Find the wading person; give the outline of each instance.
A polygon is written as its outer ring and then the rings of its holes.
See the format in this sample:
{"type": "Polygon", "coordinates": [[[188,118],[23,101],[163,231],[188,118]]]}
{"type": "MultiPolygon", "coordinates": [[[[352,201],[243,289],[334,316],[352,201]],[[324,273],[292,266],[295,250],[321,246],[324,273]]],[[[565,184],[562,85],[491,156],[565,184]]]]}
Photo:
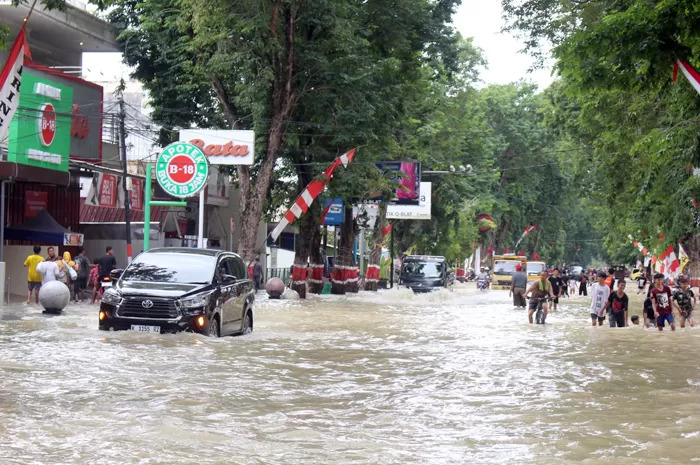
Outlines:
{"type": "Polygon", "coordinates": [[[563,284],[561,290],[562,288],[562,296],[569,297],[569,280],[571,279],[568,273],[566,271],[562,274],[561,279],[563,284]]]}
{"type": "Polygon", "coordinates": [[[626,283],[622,279],[617,282],[617,290],[610,295],[608,299],[608,307],[611,309],[610,314],[610,326],[620,328],[628,326],[628,311],[629,299],[625,292],[626,283]]]}
{"type": "Polygon", "coordinates": [[[253,269],[253,275],[255,284],[255,288],[257,290],[255,291],[260,290],[262,282],[262,266],[261,266],[259,257],[256,257],[253,269]]]}
{"type": "Polygon", "coordinates": [[[651,297],[651,293],[652,287],[650,287],[648,291],[645,299],[643,305],[643,312],[644,324],[647,329],[651,326],[656,327],[656,322],[654,314],[654,310],[652,301],[651,297]]]}
{"type": "Polygon", "coordinates": [[[99,266],[98,279],[100,284],[107,278],[109,277],[112,270],[116,268],[116,259],[113,254],[113,248],[110,246],[106,246],[106,254],[98,259],[98,268],[99,266]]]}
{"type": "Polygon", "coordinates": [[[39,255],[41,251],[41,246],[33,246],[33,254],[28,256],[25,260],[24,265],[28,270],[28,291],[27,304],[31,303],[32,294],[35,290],[35,300],[37,304],[39,303],[38,296],[42,281],[42,275],[37,272],[37,265],[45,259],[39,255]]]}
{"type": "Polygon", "coordinates": [[[588,277],[584,271],[581,271],[580,277],[579,290],[579,295],[587,296],[587,289],[588,277]]]}
{"type": "Polygon", "coordinates": [[[639,294],[643,293],[646,287],[647,282],[647,278],[645,273],[642,273],[637,279],[637,288],[638,286],[637,294],[639,294]]]}
{"type": "Polygon", "coordinates": [[[606,277],[607,277],[605,272],[602,271],[598,273],[598,282],[593,284],[591,288],[591,298],[590,315],[592,322],[592,326],[596,326],[596,320],[599,327],[602,326],[605,319],[605,310],[607,306],[607,302],[610,295],[610,288],[605,283],[606,277]]]}
{"type": "Polygon", "coordinates": [[[526,274],[522,270],[522,265],[519,264],[514,267],[516,271],[513,276],[509,295],[512,295],[513,299],[513,304],[515,307],[519,307],[526,308],[526,303],[524,295],[526,291],[527,283],[527,278],[526,274]]]}
{"type": "Polygon", "coordinates": [[[74,294],[75,302],[82,301],[84,300],[84,293],[87,286],[87,282],[90,271],[90,263],[88,257],[87,259],[85,249],[81,246],[78,250],[78,254],[75,259],[77,271],[77,277],[74,284],[74,294]]]}
{"type": "Polygon", "coordinates": [[[666,321],[670,324],[672,331],[675,331],[675,324],[672,313],[672,296],[670,288],[664,284],[664,275],[658,272],[654,277],[654,287],[651,291],[651,298],[654,310],[654,314],[656,321],[656,325],[659,331],[663,331],[666,321]]]}
{"type": "MultiPolygon", "coordinates": [[[[551,284],[549,280],[547,271],[543,271],[540,275],[540,279],[533,283],[527,290],[526,297],[529,295],[530,300],[529,304],[528,319],[531,325],[533,322],[533,315],[536,310],[539,303],[539,300],[548,297],[553,298],[554,296],[551,284]]],[[[543,324],[547,316],[548,308],[547,302],[542,302],[543,324]]]]}
{"type": "Polygon", "coordinates": [[[695,326],[693,314],[696,306],[696,299],[693,292],[689,287],[687,278],[681,277],[679,280],[680,289],[674,293],[673,298],[674,302],[673,303],[678,310],[680,315],[680,327],[685,328],[686,320],[692,328],[695,326]]]}
{"type": "Polygon", "coordinates": [[[558,268],[555,268],[551,277],[549,277],[549,281],[551,285],[554,298],[553,303],[553,312],[554,310],[556,313],[558,301],[562,294],[564,286],[564,282],[560,276],[560,272],[558,268]]]}

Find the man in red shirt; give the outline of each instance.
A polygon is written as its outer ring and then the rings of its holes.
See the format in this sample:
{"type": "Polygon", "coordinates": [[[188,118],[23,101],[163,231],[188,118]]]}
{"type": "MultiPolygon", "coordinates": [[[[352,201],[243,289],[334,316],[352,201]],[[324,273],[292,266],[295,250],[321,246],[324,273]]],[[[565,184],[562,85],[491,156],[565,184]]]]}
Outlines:
{"type": "Polygon", "coordinates": [[[676,328],[672,312],[672,296],[670,288],[664,284],[664,274],[658,273],[654,275],[654,287],[650,293],[651,298],[658,329],[662,331],[666,321],[668,321],[673,332],[676,328]]]}

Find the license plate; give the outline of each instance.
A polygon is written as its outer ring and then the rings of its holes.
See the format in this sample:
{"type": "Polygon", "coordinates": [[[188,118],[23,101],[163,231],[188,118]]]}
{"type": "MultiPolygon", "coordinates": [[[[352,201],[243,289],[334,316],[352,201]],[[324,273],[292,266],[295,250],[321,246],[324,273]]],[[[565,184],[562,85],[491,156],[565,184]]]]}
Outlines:
{"type": "Polygon", "coordinates": [[[110,282],[102,282],[101,285],[101,287],[105,288],[106,287],[112,287],[112,283],[110,282]]]}
{"type": "Polygon", "coordinates": [[[139,332],[156,333],[160,333],[161,328],[159,326],[137,325],[131,325],[131,330],[139,332]]]}

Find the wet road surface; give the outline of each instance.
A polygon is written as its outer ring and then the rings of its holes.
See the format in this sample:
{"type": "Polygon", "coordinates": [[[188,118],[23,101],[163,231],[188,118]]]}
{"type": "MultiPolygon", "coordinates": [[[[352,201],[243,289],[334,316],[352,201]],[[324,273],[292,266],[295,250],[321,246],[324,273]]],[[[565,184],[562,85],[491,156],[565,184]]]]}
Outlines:
{"type": "MultiPolygon", "coordinates": [[[[348,296],[319,296],[307,301],[269,301],[259,293],[253,334],[216,340],[192,334],[163,335],[97,331],[97,306],[70,305],[62,316],[43,316],[39,308],[19,306],[0,308],[0,464],[566,464],[700,463],[700,328],[660,333],[638,327],[622,329],[590,328],[586,298],[565,300],[544,327],[528,325],[525,311],[513,309],[506,291],[475,292],[472,284],[418,297],[405,289],[348,296]]],[[[631,314],[641,314],[641,304],[634,303],[631,314]]]]}

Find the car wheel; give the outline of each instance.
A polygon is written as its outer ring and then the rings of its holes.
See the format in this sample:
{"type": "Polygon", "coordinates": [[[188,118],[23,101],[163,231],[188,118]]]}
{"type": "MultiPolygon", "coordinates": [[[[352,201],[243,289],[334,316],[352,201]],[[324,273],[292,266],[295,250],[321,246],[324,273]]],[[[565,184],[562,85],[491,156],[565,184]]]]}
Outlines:
{"type": "Polygon", "coordinates": [[[250,311],[247,311],[243,321],[243,325],[242,327],[241,334],[247,334],[252,333],[253,329],[252,320],[252,316],[250,311]]]}
{"type": "Polygon", "coordinates": [[[218,338],[220,334],[219,329],[219,324],[217,319],[215,318],[214,318],[210,320],[208,330],[207,332],[208,336],[212,337],[216,337],[218,338]]]}

